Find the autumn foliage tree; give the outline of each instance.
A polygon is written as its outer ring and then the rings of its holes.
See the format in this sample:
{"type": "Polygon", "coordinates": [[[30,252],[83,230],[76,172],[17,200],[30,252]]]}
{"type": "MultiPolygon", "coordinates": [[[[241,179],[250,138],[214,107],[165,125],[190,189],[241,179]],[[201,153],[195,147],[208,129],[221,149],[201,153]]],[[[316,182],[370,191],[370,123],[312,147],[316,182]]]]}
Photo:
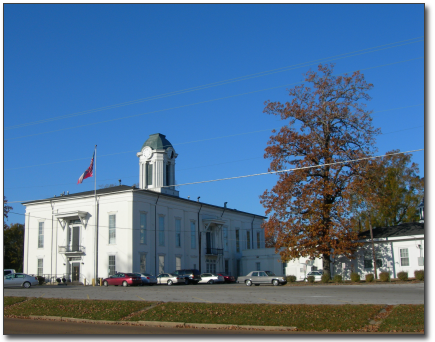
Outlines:
{"type": "Polygon", "coordinates": [[[372,127],[370,112],[365,109],[365,101],[371,99],[367,93],[374,85],[366,83],[364,76],[357,71],[351,75],[333,76],[333,65],[319,65],[318,72],[310,71],[305,76],[305,83],[288,90],[292,101],[284,103],[267,101],[264,113],[278,116],[287,123],[277,132],[273,131],[264,156],[271,159],[269,171],[278,171],[293,167],[294,171],[277,173],[279,178],[276,185],[270,190],[266,190],[260,197],[269,219],[264,222],[266,237],[274,236],[276,252],[280,251],[282,262],[301,257],[322,257],[324,271],[330,271],[331,256],[344,255],[350,257],[359,244],[355,242],[357,234],[353,229],[351,217],[351,194],[360,191],[362,182],[361,175],[369,163],[351,161],[370,156],[374,151],[374,138],[380,131],[372,127]]]}
{"type": "Polygon", "coordinates": [[[412,155],[400,153],[399,150],[394,150],[387,153],[386,157],[374,159],[370,161],[370,167],[364,177],[366,181],[364,193],[370,193],[370,196],[363,196],[361,194],[356,194],[355,199],[356,204],[355,217],[361,230],[369,230],[369,218],[373,227],[388,226],[392,226],[407,222],[414,222],[419,219],[417,208],[422,201],[424,196],[424,178],[420,178],[418,165],[410,162],[412,155]]]}

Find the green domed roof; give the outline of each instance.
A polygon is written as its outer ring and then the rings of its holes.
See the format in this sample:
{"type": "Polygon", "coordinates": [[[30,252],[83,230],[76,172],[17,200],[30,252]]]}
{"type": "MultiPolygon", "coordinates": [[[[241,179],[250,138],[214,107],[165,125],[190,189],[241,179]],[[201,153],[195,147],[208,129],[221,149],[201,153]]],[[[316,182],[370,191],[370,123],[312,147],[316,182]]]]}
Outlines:
{"type": "Polygon", "coordinates": [[[174,148],[173,147],[171,143],[165,138],[165,135],[158,133],[154,134],[151,134],[147,140],[146,140],[141,149],[141,150],[146,146],[148,146],[155,150],[156,149],[167,149],[170,147],[174,148]]]}

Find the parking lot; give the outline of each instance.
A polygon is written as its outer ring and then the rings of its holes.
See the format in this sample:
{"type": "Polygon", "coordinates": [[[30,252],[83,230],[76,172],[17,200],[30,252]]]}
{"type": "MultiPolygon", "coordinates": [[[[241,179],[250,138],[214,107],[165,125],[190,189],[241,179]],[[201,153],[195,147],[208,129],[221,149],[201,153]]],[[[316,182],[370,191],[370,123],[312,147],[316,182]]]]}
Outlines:
{"type": "Polygon", "coordinates": [[[120,286],[99,287],[85,286],[62,286],[52,285],[34,286],[29,289],[19,288],[4,288],[4,296],[19,296],[53,298],[134,300],[173,302],[235,303],[288,304],[388,304],[392,305],[401,304],[424,304],[424,283],[410,284],[336,285],[278,286],[265,285],[248,287],[243,284],[216,284],[178,285],[168,286],[164,285],[124,287],[120,286]]]}

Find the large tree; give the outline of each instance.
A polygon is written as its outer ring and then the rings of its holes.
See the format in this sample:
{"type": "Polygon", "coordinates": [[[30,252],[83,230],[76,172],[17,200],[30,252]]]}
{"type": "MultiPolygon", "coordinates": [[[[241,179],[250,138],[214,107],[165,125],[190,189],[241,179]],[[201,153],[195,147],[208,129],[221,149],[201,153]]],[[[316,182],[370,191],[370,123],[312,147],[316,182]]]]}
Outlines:
{"type": "Polygon", "coordinates": [[[14,223],[9,227],[5,227],[3,235],[4,239],[4,268],[10,268],[14,269],[18,272],[22,272],[23,268],[24,244],[24,225],[19,223],[14,223]]]}
{"type": "Polygon", "coordinates": [[[387,153],[386,157],[374,159],[370,162],[370,167],[367,173],[364,175],[366,191],[371,196],[362,196],[358,194],[355,196],[356,208],[355,218],[356,216],[360,230],[365,230],[369,229],[369,220],[371,220],[372,225],[376,227],[383,226],[392,226],[407,222],[414,222],[419,219],[417,208],[423,199],[424,195],[424,178],[420,178],[418,165],[410,162],[412,155],[399,153],[399,150],[394,150],[387,153]]]}
{"type": "Polygon", "coordinates": [[[379,130],[372,127],[371,112],[366,110],[365,102],[371,98],[366,92],[374,86],[366,82],[364,76],[357,71],[350,75],[333,76],[333,65],[319,65],[318,72],[310,71],[305,76],[305,83],[288,90],[292,101],[284,103],[267,101],[264,113],[278,116],[287,123],[278,132],[273,131],[264,156],[271,159],[269,171],[285,170],[291,167],[296,170],[279,173],[277,184],[270,190],[266,190],[260,199],[269,217],[264,224],[266,236],[273,236],[276,242],[275,247],[284,262],[301,257],[322,257],[324,271],[330,271],[331,258],[335,255],[345,255],[350,257],[359,244],[355,242],[358,234],[352,229],[351,212],[351,194],[360,191],[362,182],[361,175],[369,163],[352,161],[372,155],[374,151],[374,139],[379,130]]]}

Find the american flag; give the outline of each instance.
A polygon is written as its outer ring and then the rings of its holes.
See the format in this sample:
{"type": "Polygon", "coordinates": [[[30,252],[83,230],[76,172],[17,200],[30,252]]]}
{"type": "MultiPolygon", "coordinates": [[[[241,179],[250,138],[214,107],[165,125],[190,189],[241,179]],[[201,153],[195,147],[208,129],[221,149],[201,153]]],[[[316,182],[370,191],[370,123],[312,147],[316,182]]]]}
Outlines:
{"type": "Polygon", "coordinates": [[[94,161],[95,151],[94,152],[90,165],[86,171],[82,174],[78,180],[77,184],[78,184],[82,183],[84,179],[88,178],[93,176],[93,165],[94,161]]]}

